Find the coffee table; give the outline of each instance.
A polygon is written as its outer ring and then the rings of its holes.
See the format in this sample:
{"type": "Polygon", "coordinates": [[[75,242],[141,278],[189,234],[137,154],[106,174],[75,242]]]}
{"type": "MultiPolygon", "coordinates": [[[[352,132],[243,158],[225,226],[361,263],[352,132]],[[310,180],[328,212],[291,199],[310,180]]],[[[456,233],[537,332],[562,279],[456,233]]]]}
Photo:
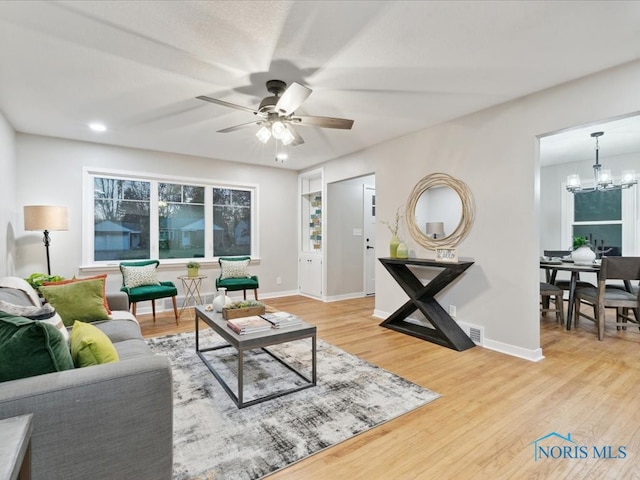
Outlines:
{"type": "Polygon", "coordinates": [[[301,390],[315,386],[317,382],[316,357],[316,327],[303,321],[300,325],[241,335],[237,334],[229,328],[219,312],[211,311],[206,311],[204,306],[195,306],[195,342],[196,352],[227,393],[236,404],[238,408],[243,408],[301,390]],[[243,396],[244,352],[254,349],[261,349],[305,381],[302,385],[278,391],[246,402],[243,396]],[[311,357],[312,363],[311,378],[309,378],[269,350],[266,347],[301,339],[311,338],[311,357]],[[237,395],[230,387],[203,353],[226,348],[235,348],[237,352],[238,369],[237,386],[237,395]],[[222,345],[204,348],[200,348],[199,339],[199,320],[203,322],[224,339],[227,343],[222,345]]]}

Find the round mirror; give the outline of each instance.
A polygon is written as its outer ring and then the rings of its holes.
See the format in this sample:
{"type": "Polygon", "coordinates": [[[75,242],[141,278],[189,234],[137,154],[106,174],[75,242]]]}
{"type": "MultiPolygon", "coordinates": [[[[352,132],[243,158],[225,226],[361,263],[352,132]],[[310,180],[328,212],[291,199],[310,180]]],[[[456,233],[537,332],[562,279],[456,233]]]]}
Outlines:
{"type": "Polygon", "coordinates": [[[430,249],[455,247],[467,235],[473,221],[474,212],[471,194],[466,184],[446,174],[436,173],[424,177],[414,188],[410,195],[406,210],[406,219],[409,232],[415,241],[424,247],[430,249]]]}

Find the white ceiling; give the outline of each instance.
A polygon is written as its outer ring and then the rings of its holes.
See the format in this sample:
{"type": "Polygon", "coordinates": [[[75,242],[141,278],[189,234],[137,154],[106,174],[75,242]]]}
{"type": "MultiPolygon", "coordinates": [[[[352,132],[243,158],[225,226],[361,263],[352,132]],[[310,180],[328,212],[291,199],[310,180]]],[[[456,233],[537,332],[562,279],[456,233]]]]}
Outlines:
{"type": "Polygon", "coordinates": [[[48,1],[0,1],[0,109],[14,128],[22,132],[274,166],[274,144],[260,145],[251,128],[224,134],[215,131],[252,120],[251,114],[200,101],[194,97],[205,95],[253,108],[268,94],[263,83],[272,78],[304,84],[314,92],[296,113],[354,119],[352,131],[297,127],[306,144],[289,148],[290,159],[282,168],[302,169],[454,118],[639,58],[640,54],[640,2],[590,1],[339,1],[48,1]],[[87,130],[87,123],[98,120],[105,122],[110,130],[100,135],[87,130]]]}

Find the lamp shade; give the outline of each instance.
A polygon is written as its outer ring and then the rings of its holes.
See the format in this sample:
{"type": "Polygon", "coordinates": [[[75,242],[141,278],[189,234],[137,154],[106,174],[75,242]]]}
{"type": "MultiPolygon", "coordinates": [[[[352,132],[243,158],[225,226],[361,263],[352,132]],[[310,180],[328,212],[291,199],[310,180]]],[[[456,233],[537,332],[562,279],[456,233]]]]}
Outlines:
{"type": "Polygon", "coordinates": [[[430,222],[426,223],[426,234],[430,235],[437,234],[435,235],[440,235],[444,234],[444,223],[442,222],[430,222]]]}
{"type": "Polygon", "coordinates": [[[63,206],[32,205],[24,207],[24,229],[27,231],[41,231],[45,230],[52,231],[64,231],[68,230],[68,214],[67,207],[63,206]]]}

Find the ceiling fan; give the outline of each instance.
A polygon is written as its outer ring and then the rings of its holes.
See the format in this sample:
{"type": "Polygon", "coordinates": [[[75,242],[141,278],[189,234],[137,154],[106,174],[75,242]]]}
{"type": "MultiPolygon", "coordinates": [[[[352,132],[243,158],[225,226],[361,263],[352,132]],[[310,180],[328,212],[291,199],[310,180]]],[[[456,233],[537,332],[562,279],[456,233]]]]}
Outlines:
{"type": "Polygon", "coordinates": [[[218,133],[229,133],[256,124],[261,126],[256,135],[262,143],[267,143],[272,136],[284,144],[293,146],[302,144],[305,140],[294,130],[293,125],[340,129],[351,129],[354,121],[347,119],[328,117],[295,115],[295,110],[299,108],[312,92],[312,90],[300,84],[295,82],[287,87],[286,83],[280,80],[268,80],[266,84],[267,90],[273,95],[263,98],[257,110],[205,96],[195,97],[198,99],[227,107],[249,112],[255,115],[260,119],[219,130],[218,133]]]}

